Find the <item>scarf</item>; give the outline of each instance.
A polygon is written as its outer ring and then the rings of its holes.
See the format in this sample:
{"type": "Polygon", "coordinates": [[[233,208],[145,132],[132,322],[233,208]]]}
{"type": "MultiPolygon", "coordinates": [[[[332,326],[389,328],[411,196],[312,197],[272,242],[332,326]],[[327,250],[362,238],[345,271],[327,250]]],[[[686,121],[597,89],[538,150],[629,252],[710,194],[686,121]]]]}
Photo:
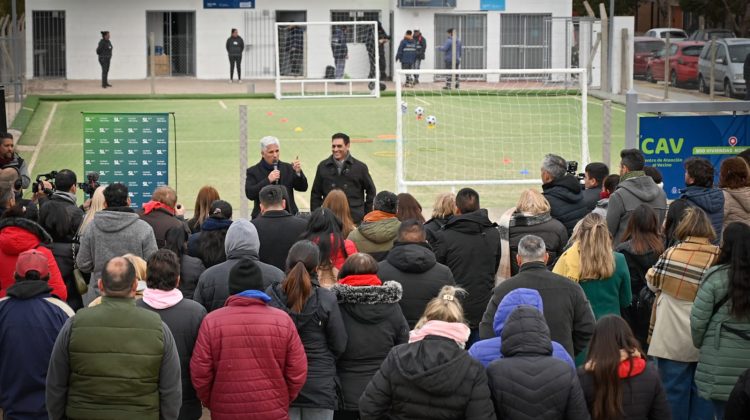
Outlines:
{"type": "Polygon", "coordinates": [[[351,286],[382,286],[382,281],[378,278],[376,274],[353,274],[339,280],[339,284],[351,286]]]}
{"type": "Polygon", "coordinates": [[[261,291],[257,290],[250,289],[236,294],[236,296],[239,296],[247,298],[253,298],[258,299],[266,303],[272,300],[271,299],[266,293],[265,293],[261,291]]]}
{"type": "Polygon", "coordinates": [[[135,210],[128,206],[111,206],[113,207],[108,207],[103,209],[103,211],[123,212],[128,213],[133,213],[136,211],[135,210]]]}
{"type": "Polygon", "coordinates": [[[143,301],[151,307],[155,309],[166,309],[174,306],[180,302],[183,298],[182,292],[176,288],[168,291],[157,289],[147,288],[143,292],[143,301]]]}
{"type": "Polygon", "coordinates": [[[228,229],[231,224],[232,224],[232,220],[228,219],[221,219],[210,217],[203,222],[201,227],[201,231],[214,231],[228,229]]]}
{"type": "MultiPolygon", "coordinates": [[[[638,350],[633,349],[630,353],[624,349],[620,349],[620,362],[618,366],[618,378],[623,379],[635,376],[641,373],[645,370],[647,363],[638,350]]],[[[596,365],[593,360],[590,360],[584,364],[584,369],[587,371],[593,371],[596,365]]]]}
{"type": "Polygon", "coordinates": [[[641,170],[642,171],[633,171],[629,172],[626,174],[621,176],[620,182],[622,183],[624,181],[633,178],[641,176],[646,176],[645,172],[641,170]]]}
{"type": "Polygon", "coordinates": [[[606,190],[602,190],[599,195],[600,197],[600,199],[608,199],[610,196],[610,192],[606,190]]]}
{"type": "Polygon", "coordinates": [[[156,201],[151,200],[143,205],[144,215],[147,215],[157,209],[162,209],[166,211],[171,215],[175,216],[175,209],[163,203],[156,201]]]}
{"type": "Polygon", "coordinates": [[[52,290],[47,281],[43,280],[22,280],[15,283],[6,289],[7,296],[20,299],[27,299],[44,294],[49,294],[52,290]]]}
{"type": "Polygon", "coordinates": [[[416,329],[410,332],[409,343],[412,343],[423,340],[427,336],[432,335],[451,339],[455,341],[460,348],[465,348],[465,344],[469,337],[471,332],[469,328],[466,324],[455,322],[449,322],[434,320],[432,320],[425,323],[420,329],[416,329]]]}
{"type": "Polygon", "coordinates": [[[368,222],[375,222],[388,219],[395,218],[396,216],[395,214],[382,211],[378,210],[373,211],[364,216],[363,221],[368,222]]]}

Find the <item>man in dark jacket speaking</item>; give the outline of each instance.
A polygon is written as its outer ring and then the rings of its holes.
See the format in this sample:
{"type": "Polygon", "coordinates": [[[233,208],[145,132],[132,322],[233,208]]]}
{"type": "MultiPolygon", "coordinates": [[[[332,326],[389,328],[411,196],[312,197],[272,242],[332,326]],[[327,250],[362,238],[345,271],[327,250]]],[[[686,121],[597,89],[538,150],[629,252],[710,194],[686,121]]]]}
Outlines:
{"type": "Polygon", "coordinates": [[[346,194],[354,223],[359,224],[366,213],[372,211],[374,199],[376,194],[376,189],[366,164],[356,159],[349,153],[350,145],[350,137],[343,133],[335,133],[332,137],[332,155],[319,163],[311,192],[311,212],[322,206],[323,201],[328,193],[334,189],[340,189],[346,194]]]}
{"type": "Polygon", "coordinates": [[[251,218],[256,218],[261,212],[259,194],[262,188],[268,185],[282,185],[285,189],[286,210],[292,215],[297,215],[299,212],[294,199],[294,191],[305,192],[308,188],[308,181],[302,170],[300,161],[296,157],[292,164],[280,161],[280,142],[275,136],[265,136],[260,141],[261,160],[255,165],[247,169],[246,173],[245,188],[246,197],[254,202],[251,218]]]}
{"type": "Polygon", "coordinates": [[[558,220],[566,227],[569,237],[578,221],[594,209],[595,201],[592,206],[587,205],[583,195],[581,185],[576,177],[567,173],[567,162],[562,157],[552,154],[547,154],[543,160],[541,170],[543,194],[551,206],[551,217],[558,220]]]}
{"type": "Polygon", "coordinates": [[[237,29],[232,28],[231,35],[226,42],[226,49],[229,57],[230,65],[230,83],[234,82],[233,81],[234,68],[237,68],[238,83],[241,83],[241,61],[245,46],[244,41],[239,35],[237,29]]]}

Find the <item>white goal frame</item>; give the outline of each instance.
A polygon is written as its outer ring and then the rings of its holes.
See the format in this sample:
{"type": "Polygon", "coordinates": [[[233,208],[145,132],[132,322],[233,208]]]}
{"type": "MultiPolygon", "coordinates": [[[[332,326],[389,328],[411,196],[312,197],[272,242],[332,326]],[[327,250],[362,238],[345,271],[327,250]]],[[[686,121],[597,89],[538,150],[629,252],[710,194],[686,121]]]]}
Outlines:
{"type": "MultiPolygon", "coordinates": [[[[317,22],[276,22],[274,27],[275,65],[275,98],[280,99],[325,98],[380,97],[380,59],[378,51],[378,23],[374,21],[321,21],[317,22]],[[327,26],[331,28],[335,26],[350,26],[355,27],[372,25],[375,52],[374,56],[375,74],[373,78],[342,79],[310,78],[286,78],[281,75],[280,61],[279,34],[280,27],[293,25],[306,27],[313,26],[327,26]],[[354,88],[353,83],[366,83],[374,88],[364,92],[360,88],[357,92],[354,88]],[[306,93],[305,88],[311,86],[320,86],[322,93],[306,93]],[[281,87],[289,85],[299,85],[299,90],[295,92],[285,91],[281,87]],[[344,83],[344,89],[336,89],[331,85],[344,83]]],[[[310,42],[318,42],[322,40],[310,40],[306,34],[305,55],[303,59],[303,66],[307,66],[307,59],[310,42]]],[[[324,40],[327,49],[330,50],[330,38],[324,40]]]]}
{"type": "MultiPolygon", "coordinates": [[[[500,179],[454,180],[406,180],[404,174],[404,161],[403,114],[401,109],[403,84],[407,75],[427,76],[432,75],[459,75],[481,75],[489,79],[492,75],[505,77],[517,75],[513,80],[520,80],[527,79],[535,75],[577,75],[578,83],[581,94],[581,156],[577,157],[580,164],[579,168],[585,168],[590,161],[588,134],[588,99],[587,70],[583,68],[562,68],[558,69],[495,69],[465,70],[406,70],[398,69],[394,71],[396,125],[396,187],[399,192],[407,192],[409,186],[456,186],[479,185],[542,185],[541,179],[500,179]]],[[[472,82],[465,82],[464,86],[472,82]]]]}

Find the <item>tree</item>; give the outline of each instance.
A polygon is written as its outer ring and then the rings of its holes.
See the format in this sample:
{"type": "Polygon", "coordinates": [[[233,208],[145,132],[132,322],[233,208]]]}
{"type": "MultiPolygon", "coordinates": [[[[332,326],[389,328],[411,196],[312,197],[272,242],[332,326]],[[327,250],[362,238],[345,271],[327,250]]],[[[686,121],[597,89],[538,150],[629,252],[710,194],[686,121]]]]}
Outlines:
{"type": "Polygon", "coordinates": [[[691,12],[704,17],[706,21],[707,26],[720,27],[725,27],[732,30],[739,36],[744,36],[750,34],[750,3],[746,0],[680,0],[680,6],[684,12],[691,12]]]}
{"type": "MultiPolygon", "coordinates": [[[[630,16],[634,15],[637,7],[637,5],[647,2],[649,0],[615,0],[615,16],[630,16]]],[[[609,0],[590,0],[588,1],[598,18],[599,12],[599,3],[604,3],[607,12],[611,17],[611,13],[609,10],[609,0]]],[[[580,16],[587,16],[586,10],[583,4],[585,0],[573,0],[573,11],[580,16]]]]}
{"type": "MultiPolygon", "coordinates": [[[[11,15],[12,11],[12,0],[0,0],[0,17],[7,15],[11,15]]],[[[25,11],[25,0],[16,0],[17,14],[19,18],[25,11]]]]}

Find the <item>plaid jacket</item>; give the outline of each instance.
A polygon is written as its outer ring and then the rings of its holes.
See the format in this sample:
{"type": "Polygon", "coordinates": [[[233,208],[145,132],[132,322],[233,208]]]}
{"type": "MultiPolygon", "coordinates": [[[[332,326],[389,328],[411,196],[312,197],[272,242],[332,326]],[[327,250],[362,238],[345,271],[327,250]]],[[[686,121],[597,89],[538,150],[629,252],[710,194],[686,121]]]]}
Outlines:
{"type": "Polygon", "coordinates": [[[686,240],[666,250],[660,257],[656,264],[646,273],[646,279],[651,287],[678,299],[694,302],[702,277],[706,270],[712,266],[719,253],[719,247],[712,245],[707,238],[689,237],[686,240]]]}

